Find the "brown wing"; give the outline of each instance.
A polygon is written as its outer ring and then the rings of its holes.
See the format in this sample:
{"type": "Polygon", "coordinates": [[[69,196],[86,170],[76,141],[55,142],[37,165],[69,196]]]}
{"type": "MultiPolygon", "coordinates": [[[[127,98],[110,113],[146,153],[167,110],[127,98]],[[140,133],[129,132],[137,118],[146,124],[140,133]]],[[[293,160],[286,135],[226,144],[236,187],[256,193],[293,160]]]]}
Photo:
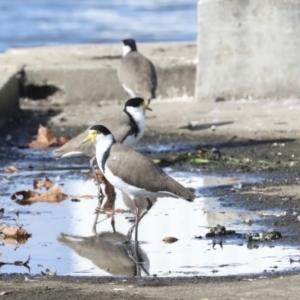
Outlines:
{"type": "Polygon", "coordinates": [[[148,100],[149,99],[155,98],[155,93],[157,85],[157,77],[156,72],[154,66],[151,61],[138,52],[133,51],[129,53],[121,59],[119,68],[118,73],[120,82],[132,90],[139,94],[144,98],[148,100]]]}
{"type": "Polygon", "coordinates": [[[154,192],[169,192],[179,197],[190,201],[194,199],[195,195],[175,180],[163,172],[163,170],[156,165],[153,161],[130,148],[117,143],[112,146],[109,157],[106,162],[106,166],[110,169],[113,174],[121,178],[128,184],[154,192]]]}
{"type": "MultiPolygon", "coordinates": [[[[52,153],[57,157],[61,157],[68,154],[71,156],[74,155],[85,155],[91,157],[95,156],[95,148],[94,144],[90,141],[83,144],[82,143],[87,136],[90,126],[84,131],[59,148],[52,153]]],[[[114,136],[116,141],[121,143],[128,135],[132,133],[132,128],[130,125],[130,120],[127,114],[122,112],[109,117],[102,120],[97,123],[107,127],[111,131],[114,136]]]]}

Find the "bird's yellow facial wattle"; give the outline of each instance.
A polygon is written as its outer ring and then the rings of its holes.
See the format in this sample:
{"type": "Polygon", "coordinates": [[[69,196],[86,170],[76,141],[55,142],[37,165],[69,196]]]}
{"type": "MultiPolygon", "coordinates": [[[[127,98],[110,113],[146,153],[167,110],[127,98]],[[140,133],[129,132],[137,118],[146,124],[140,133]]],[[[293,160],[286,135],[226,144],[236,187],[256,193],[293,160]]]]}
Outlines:
{"type": "Polygon", "coordinates": [[[142,105],[144,114],[145,113],[147,109],[148,110],[152,111],[152,109],[147,105],[145,101],[143,101],[142,105]]]}
{"type": "Polygon", "coordinates": [[[90,141],[92,141],[94,143],[96,141],[97,135],[97,131],[95,130],[89,130],[89,132],[88,136],[84,139],[83,143],[90,141]]]}

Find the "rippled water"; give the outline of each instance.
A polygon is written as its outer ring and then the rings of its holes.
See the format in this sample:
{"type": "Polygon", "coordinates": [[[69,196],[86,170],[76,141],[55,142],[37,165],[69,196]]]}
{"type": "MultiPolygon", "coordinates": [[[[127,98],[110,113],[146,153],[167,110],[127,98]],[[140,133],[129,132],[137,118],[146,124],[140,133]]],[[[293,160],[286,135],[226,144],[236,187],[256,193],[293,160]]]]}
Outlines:
{"type": "Polygon", "coordinates": [[[0,0],[0,52],[12,47],[78,43],[99,43],[118,42],[127,37],[132,37],[139,41],[187,41],[196,39],[197,5],[197,0],[128,0],[124,1],[120,0],[87,0],[83,1],[69,0],[64,1],[56,0],[34,0],[26,1],[16,0],[12,1],[0,0]]]}

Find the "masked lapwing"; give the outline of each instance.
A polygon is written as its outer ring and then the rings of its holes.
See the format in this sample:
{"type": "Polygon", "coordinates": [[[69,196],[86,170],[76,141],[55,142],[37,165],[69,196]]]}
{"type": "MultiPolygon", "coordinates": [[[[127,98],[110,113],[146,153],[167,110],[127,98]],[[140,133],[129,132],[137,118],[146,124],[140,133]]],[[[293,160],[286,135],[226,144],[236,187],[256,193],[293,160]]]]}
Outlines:
{"type": "MultiPolygon", "coordinates": [[[[167,197],[180,198],[192,202],[196,195],[190,191],[168,175],[150,159],[132,149],[121,144],[117,143],[112,133],[104,125],[94,125],[89,129],[89,133],[83,142],[91,141],[95,144],[97,161],[101,170],[109,182],[114,186],[129,196],[133,202],[135,210],[135,242],[137,245],[138,235],[138,224],[140,220],[147,212],[151,208],[152,204],[149,198],[167,197]],[[139,209],[136,201],[136,197],[141,197],[147,199],[148,207],[140,217],[139,215],[139,209]]],[[[133,228],[131,228],[128,233],[125,242],[129,242],[132,234],[133,228]]]]}
{"type": "Polygon", "coordinates": [[[138,52],[135,40],[133,39],[124,39],[123,42],[123,56],[120,61],[120,64],[118,70],[118,77],[121,84],[127,93],[132,97],[141,97],[147,100],[149,105],[150,100],[156,97],[155,95],[157,84],[157,77],[156,73],[155,68],[152,62],[140,53],[138,52]]]}
{"type": "MultiPolygon", "coordinates": [[[[151,110],[142,98],[131,98],[126,102],[123,111],[116,112],[111,116],[101,120],[101,123],[111,130],[115,137],[116,141],[132,148],[141,138],[145,131],[146,126],[145,111],[147,110],[151,110]]],[[[96,180],[99,180],[94,168],[95,154],[95,143],[89,142],[82,144],[82,142],[88,134],[90,127],[87,128],[87,129],[53,152],[54,156],[58,158],[80,155],[91,157],[90,164],[94,172],[96,180]]],[[[104,195],[103,194],[99,183],[98,181],[100,206],[101,206],[104,195]]]]}

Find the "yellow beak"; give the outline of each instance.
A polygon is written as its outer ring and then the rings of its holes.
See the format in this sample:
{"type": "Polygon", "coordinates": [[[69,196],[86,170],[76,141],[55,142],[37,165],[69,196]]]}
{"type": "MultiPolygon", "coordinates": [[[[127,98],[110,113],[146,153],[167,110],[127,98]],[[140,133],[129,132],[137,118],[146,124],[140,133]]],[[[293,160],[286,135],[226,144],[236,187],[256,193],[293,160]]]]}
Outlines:
{"type": "Polygon", "coordinates": [[[153,111],[152,110],[145,102],[144,100],[143,104],[143,108],[144,112],[147,110],[153,111]]]}
{"type": "Polygon", "coordinates": [[[88,135],[84,140],[82,143],[85,143],[89,141],[95,142],[96,141],[97,133],[95,130],[89,130],[89,134],[88,135]]]}

